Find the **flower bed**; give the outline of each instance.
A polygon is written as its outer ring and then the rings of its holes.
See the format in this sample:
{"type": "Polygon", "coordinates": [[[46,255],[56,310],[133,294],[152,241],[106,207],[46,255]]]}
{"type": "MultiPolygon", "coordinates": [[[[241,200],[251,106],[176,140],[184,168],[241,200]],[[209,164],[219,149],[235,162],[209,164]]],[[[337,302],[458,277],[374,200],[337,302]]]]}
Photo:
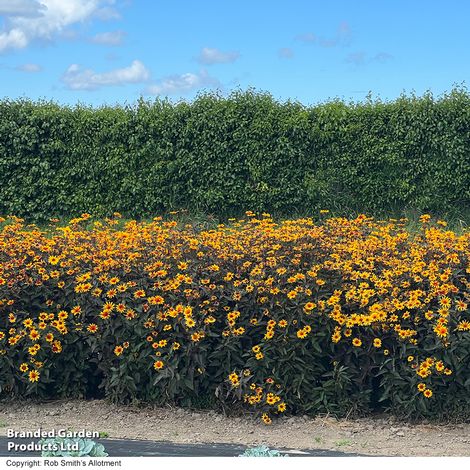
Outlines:
{"type": "Polygon", "coordinates": [[[440,417],[466,414],[470,384],[470,316],[468,312],[470,233],[459,235],[446,229],[445,223],[423,215],[421,232],[407,232],[404,220],[377,221],[362,215],[354,219],[327,218],[316,223],[310,218],[275,222],[267,213],[259,217],[248,211],[246,219],[202,231],[157,217],[151,222],[120,222],[118,213],[114,218],[93,222],[87,213],[49,231],[26,225],[17,217],[4,221],[0,236],[0,395],[45,397],[102,395],[119,402],[177,403],[184,406],[224,406],[227,410],[245,407],[256,410],[267,425],[279,413],[334,413],[339,415],[385,408],[398,415],[440,417]]]}

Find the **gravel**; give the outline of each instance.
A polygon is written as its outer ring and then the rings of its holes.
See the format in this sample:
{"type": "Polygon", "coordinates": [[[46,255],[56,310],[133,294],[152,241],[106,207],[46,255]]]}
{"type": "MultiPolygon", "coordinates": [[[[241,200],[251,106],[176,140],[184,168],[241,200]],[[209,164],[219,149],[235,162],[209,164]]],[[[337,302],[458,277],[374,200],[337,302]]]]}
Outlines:
{"type": "Polygon", "coordinates": [[[102,400],[61,400],[50,402],[0,401],[0,435],[6,435],[9,428],[18,431],[41,429],[46,430],[65,428],[78,431],[83,429],[107,433],[110,438],[120,438],[165,441],[176,443],[231,443],[248,445],[266,445],[272,448],[280,447],[296,449],[337,449],[339,445],[342,451],[360,454],[391,456],[470,456],[469,436],[470,424],[440,425],[425,423],[413,425],[383,416],[365,419],[338,420],[329,416],[312,418],[307,416],[281,418],[268,427],[252,417],[227,417],[212,411],[189,410],[174,408],[139,407],[114,405],[102,400]]]}

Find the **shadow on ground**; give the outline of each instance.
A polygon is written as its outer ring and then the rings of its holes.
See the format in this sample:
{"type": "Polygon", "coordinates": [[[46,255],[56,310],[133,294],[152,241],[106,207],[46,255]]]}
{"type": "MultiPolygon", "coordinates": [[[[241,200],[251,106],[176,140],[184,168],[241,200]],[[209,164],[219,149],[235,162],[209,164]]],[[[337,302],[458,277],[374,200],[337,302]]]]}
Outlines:
{"type": "MultiPolygon", "coordinates": [[[[97,442],[101,443],[111,457],[184,457],[208,457],[212,456],[221,457],[234,457],[243,453],[248,448],[245,446],[230,444],[179,444],[162,441],[107,439],[98,439],[97,442]]],[[[360,454],[346,453],[336,451],[317,449],[308,450],[278,449],[284,454],[291,456],[306,457],[342,457],[361,456],[360,454]]],[[[16,451],[12,449],[8,450],[8,443],[12,442],[15,444],[28,444],[32,440],[24,439],[11,439],[2,435],[0,438],[0,457],[35,457],[40,456],[40,452],[28,451],[16,451]]]]}

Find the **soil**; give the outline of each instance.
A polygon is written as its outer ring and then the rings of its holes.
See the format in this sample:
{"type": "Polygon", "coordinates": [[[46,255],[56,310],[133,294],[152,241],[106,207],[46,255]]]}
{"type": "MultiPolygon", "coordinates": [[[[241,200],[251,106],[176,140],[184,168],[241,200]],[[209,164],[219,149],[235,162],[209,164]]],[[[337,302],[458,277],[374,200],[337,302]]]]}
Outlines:
{"type": "Polygon", "coordinates": [[[35,402],[0,402],[0,435],[6,435],[8,429],[21,431],[61,429],[97,431],[107,434],[103,437],[116,438],[141,439],[179,443],[230,443],[250,446],[265,445],[271,448],[312,449],[325,449],[365,455],[398,456],[470,456],[470,423],[446,425],[404,423],[385,416],[363,419],[338,420],[328,416],[312,418],[308,417],[283,417],[268,427],[252,417],[227,417],[212,411],[194,411],[176,408],[157,408],[113,405],[103,400],[68,400],[39,403],[35,402]]]}

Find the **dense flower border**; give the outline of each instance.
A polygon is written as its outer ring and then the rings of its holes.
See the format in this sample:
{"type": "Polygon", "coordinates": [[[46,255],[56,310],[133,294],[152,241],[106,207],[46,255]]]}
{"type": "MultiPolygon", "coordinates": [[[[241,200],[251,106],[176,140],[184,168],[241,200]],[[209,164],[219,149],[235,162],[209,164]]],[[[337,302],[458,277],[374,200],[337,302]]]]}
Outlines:
{"type": "Polygon", "coordinates": [[[328,218],[325,210],[318,223],[309,218],[276,222],[267,213],[259,217],[249,211],[245,220],[233,220],[212,230],[197,230],[192,226],[155,218],[152,222],[120,221],[120,216],[93,222],[88,214],[47,230],[25,225],[21,218],[3,219],[0,240],[0,394],[7,396],[73,396],[101,392],[116,401],[141,400],[160,403],[199,404],[202,396],[212,405],[215,396],[226,407],[245,404],[258,410],[264,422],[269,424],[274,415],[285,412],[335,412],[365,411],[382,404],[400,415],[439,415],[465,407],[470,389],[470,317],[468,309],[470,274],[470,232],[459,235],[446,229],[445,221],[432,222],[427,214],[421,217],[422,229],[415,234],[405,230],[405,220],[378,221],[362,215],[354,219],[328,218]]]}

